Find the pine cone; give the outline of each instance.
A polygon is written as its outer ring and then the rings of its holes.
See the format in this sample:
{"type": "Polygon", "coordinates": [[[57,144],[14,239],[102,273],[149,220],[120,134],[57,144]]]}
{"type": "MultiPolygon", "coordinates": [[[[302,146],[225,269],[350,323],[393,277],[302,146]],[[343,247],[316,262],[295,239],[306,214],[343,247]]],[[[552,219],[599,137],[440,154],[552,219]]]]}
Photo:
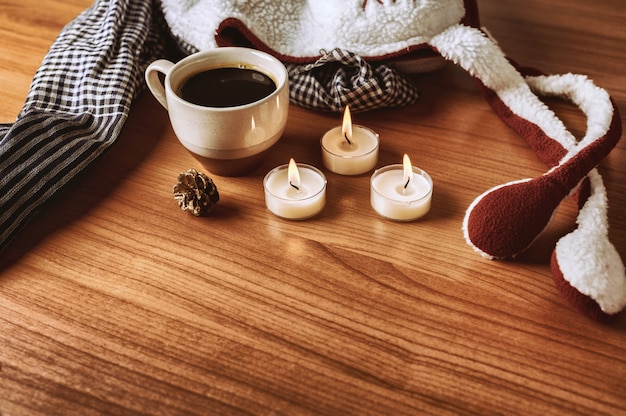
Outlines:
{"type": "Polygon", "coordinates": [[[178,182],[173,188],[174,197],[177,201],[180,208],[184,211],[189,210],[195,216],[205,215],[211,212],[216,204],[219,200],[219,194],[217,188],[211,178],[206,175],[192,168],[187,171],[179,173],[178,178],[178,182]]]}

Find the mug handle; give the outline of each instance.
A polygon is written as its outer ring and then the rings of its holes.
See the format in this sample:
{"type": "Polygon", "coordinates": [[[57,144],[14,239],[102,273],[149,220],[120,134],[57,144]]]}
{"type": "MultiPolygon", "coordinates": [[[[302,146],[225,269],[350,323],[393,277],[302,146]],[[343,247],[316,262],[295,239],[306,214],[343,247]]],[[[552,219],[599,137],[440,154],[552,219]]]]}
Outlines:
{"type": "Polygon", "coordinates": [[[153,62],[146,68],[145,75],[145,80],[150,91],[163,107],[167,110],[168,108],[164,86],[159,77],[159,73],[167,75],[174,65],[175,64],[165,59],[161,59],[153,62]]]}

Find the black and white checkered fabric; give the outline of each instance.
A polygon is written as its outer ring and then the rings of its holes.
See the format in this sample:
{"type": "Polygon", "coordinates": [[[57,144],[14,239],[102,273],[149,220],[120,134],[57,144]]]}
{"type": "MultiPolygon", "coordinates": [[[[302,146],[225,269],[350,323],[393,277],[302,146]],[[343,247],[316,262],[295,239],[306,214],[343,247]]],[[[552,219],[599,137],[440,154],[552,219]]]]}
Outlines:
{"type": "Polygon", "coordinates": [[[337,48],[329,52],[324,52],[322,57],[313,63],[305,65],[287,65],[290,81],[290,97],[291,101],[304,107],[332,111],[343,111],[348,104],[352,112],[364,111],[384,107],[401,106],[413,103],[419,98],[419,92],[413,83],[388,65],[383,64],[371,65],[362,58],[348,51],[337,48]]]}
{"type": "MultiPolygon", "coordinates": [[[[92,163],[117,141],[122,127],[130,111],[133,99],[144,89],[144,70],[151,61],[165,56],[165,45],[171,40],[157,0],[97,0],[94,5],[65,27],[51,47],[34,78],[24,106],[14,124],[0,124],[0,252],[50,198],[63,190],[72,179],[92,163]]],[[[295,104],[324,110],[341,110],[349,103],[353,111],[411,103],[418,97],[414,87],[388,67],[380,66],[373,68],[360,58],[344,51],[334,50],[316,63],[302,67],[290,66],[292,97],[295,104]]],[[[192,46],[188,45],[186,53],[190,53],[192,46]]]]}
{"type": "Polygon", "coordinates": [[[0,249],[4,248],[9,241],[45,202],[67,185],[69,181],[107,150],[116,140],[131,108],[131,102],[143,84],[143,70],[154,58],[163,54],[161,35],[163,26],[155,16],[153,3],[143,0],[103,0],[96,3],[65,27],[50,49],[34,78],[24,106],[14,124],[0,126],[0,249]]]}

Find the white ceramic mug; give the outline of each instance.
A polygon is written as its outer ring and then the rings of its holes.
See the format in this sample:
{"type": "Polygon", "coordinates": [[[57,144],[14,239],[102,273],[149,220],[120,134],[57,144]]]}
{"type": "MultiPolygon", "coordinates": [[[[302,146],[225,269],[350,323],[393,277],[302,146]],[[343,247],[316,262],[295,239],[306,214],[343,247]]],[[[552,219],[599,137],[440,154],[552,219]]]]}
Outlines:
{"type": "Polygon", "coordinates": [[[245,174],[260,165],[269,150],[280,138],[284,131],[287,119],[289,103],[288,71],[280,61],[268,54],[254,49],[235,47],[224,47],[195,53],[175,63],[162,59],[151,63],[146,70],[145,76],[148,87],[157,100],[168,110],[170,121],[175,134],[183,146],[199,158],[207,169],[217,174],[228,176],[235,176],[245,174]],[[276,85],[276,90],[267,96],[249,104],[227,107],[210,107],[194,104],[185,100],[177,94],[183,82],[198,73],[212,69],[225,67],[244,68],[259,71],[272,79],[276,85]],[[159,74],[165,74],[164,84],[160,79],[159,74]]]}

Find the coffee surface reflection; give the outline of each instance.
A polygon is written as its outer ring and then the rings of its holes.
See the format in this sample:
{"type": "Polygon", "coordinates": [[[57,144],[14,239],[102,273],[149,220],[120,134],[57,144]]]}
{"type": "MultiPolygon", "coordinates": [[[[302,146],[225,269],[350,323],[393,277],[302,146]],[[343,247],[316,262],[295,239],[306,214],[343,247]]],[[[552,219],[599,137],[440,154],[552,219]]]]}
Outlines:
{"type": "Polygon", "coordinates": [[[206,70],[192,75],[182,83],[177,94],[186,101],[195,104],[208,107],[233,107],[252,103],[272,94],[276,89],[276,85],[272,78],[257,70],[248,68],[226,67],[206,70]]]}

